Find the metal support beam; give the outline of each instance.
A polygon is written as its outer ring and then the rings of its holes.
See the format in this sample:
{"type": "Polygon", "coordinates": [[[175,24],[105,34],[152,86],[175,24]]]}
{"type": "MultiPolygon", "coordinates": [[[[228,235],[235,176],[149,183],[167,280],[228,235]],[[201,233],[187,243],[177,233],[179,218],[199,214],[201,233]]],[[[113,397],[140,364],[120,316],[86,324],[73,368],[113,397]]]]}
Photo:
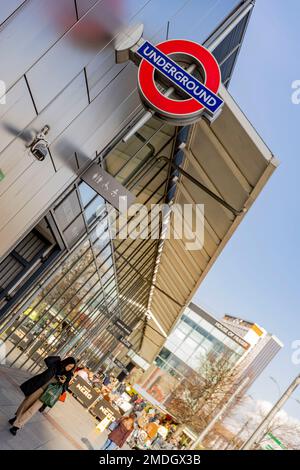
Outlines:
{"type": "Polygon", "coordinates": [[[173,162],[165,156],[162,156],[157,159],[160,160],[168,161],[171,166],[184,176],[191,181],[215,200],[231,212],[236,216],[240,215],[246,212],[246,208],[241,209],[243,210],[238,210],[232,207],[232,206],[217,195],[195,178],[173,162]]]}

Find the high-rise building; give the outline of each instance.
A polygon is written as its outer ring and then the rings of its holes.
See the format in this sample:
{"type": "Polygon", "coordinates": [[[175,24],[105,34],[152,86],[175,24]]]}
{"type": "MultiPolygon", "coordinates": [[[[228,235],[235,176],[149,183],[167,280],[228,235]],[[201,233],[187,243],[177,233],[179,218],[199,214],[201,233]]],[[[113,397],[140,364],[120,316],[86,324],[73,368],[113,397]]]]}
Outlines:
{"type": "Polygon", "coordinates": [[[235,317],[226,314],[222,319],[222,323],[229,325],[232,330],[236,332],[251,344],[251,346],[246,354],[242,357],[242,373],[244,377],[248,376],[250,380],[247,385],[247,389],[251,385],[280,350],[283,346],[283,343],[275,336],[269,333],[264,329],[254,323],[235,317]]]}
{"type": "Polygon", "coordinates": [[[208,358],[212,360],[225,357],[233,367],[237,367],[238,373],[235,379],[238,384],[246,377],[250,377],[244,390],[252,384],[283,346],[279,340],[255,323],[227,315],[219,320],[197,305],[190,303],[166,341],[155,361],[155,365],[148,369],[143,378],[141,384],[149,392],[154,394],[156,399],[164,400],[169,396],[170,390],[176,382],[190,375],[194,372],[199,373],[201,366],[208,358]]]}

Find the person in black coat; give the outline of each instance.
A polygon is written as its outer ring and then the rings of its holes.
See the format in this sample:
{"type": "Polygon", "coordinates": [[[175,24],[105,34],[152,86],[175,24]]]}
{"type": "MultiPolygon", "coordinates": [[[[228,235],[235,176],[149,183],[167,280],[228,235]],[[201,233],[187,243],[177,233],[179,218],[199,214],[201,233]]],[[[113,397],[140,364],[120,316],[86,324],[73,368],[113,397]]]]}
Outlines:
{"type": "Polygon", "coordinates": [[[72,377],[76,362],[74,358],[70,357],[63,360],[58,356],[50,356],[45,358],[46,370],[39,374],[22,383],[20,387],[25,397],[18,409],[15,417],[9,420],[9,423],[14,426],[9,431],[15,436],[20,427],[21,427],[40,409],[43,404],[39,399],[50,383],[59,383],[63,385],[63,393],[67,388],[72,377]]]}

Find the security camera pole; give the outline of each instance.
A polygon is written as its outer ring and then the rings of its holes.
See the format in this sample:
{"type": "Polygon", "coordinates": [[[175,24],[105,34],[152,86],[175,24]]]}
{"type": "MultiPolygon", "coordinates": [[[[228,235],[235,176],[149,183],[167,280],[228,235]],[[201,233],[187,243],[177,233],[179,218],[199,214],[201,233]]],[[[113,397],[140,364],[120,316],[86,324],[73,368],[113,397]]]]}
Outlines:
{"type": "Polygon", "coordinates": [[[300,384],[300,375],[298,375],[293,381],[287,389],[282,395],[267,415],[262,421],[261,423],[250,437],[245,443],[240,450],[248,450],[252,449],[259,439],[266,431],[269,424],[287,401],[295,390],[300,384]]]}

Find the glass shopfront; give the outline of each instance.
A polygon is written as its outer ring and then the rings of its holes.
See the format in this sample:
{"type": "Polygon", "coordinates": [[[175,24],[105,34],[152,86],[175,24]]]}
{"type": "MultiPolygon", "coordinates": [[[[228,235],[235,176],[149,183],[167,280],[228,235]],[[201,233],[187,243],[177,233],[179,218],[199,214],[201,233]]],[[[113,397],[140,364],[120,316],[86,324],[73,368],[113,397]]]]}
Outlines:
{"type": "MultiPolygon", "coordinates": [[[[83,181],[78,181],[64,196],[52,210],[67,245],[70,249],[68,254],[60,263],[44,287],[32,294],[32,301],[23,308],[18,306],[8,318],[8,326],[1,335],[7,346],[7,363],[33,371],[43,364],[43,358],[50,354],[68,355],[72,354],[92,367],[105,359],[119,342],[107,329],[119,317],[132,329],[145,315],[150,287],[144,278],[152,273],[155,261],[158,240],[152,240],[150,230],[147,238],[111,239],[110,216],[111,206],[83,181]]],[[[127,144],[120,142],[105,158],[106,169],[122,184],[136,196],[136,201],[151,209],[151,204],[164,202],[169,176],[168,163],[157,160],[162,148],[165,156],[171,153],[177,133],[176,128],[152,119],[127,144]]]]}

